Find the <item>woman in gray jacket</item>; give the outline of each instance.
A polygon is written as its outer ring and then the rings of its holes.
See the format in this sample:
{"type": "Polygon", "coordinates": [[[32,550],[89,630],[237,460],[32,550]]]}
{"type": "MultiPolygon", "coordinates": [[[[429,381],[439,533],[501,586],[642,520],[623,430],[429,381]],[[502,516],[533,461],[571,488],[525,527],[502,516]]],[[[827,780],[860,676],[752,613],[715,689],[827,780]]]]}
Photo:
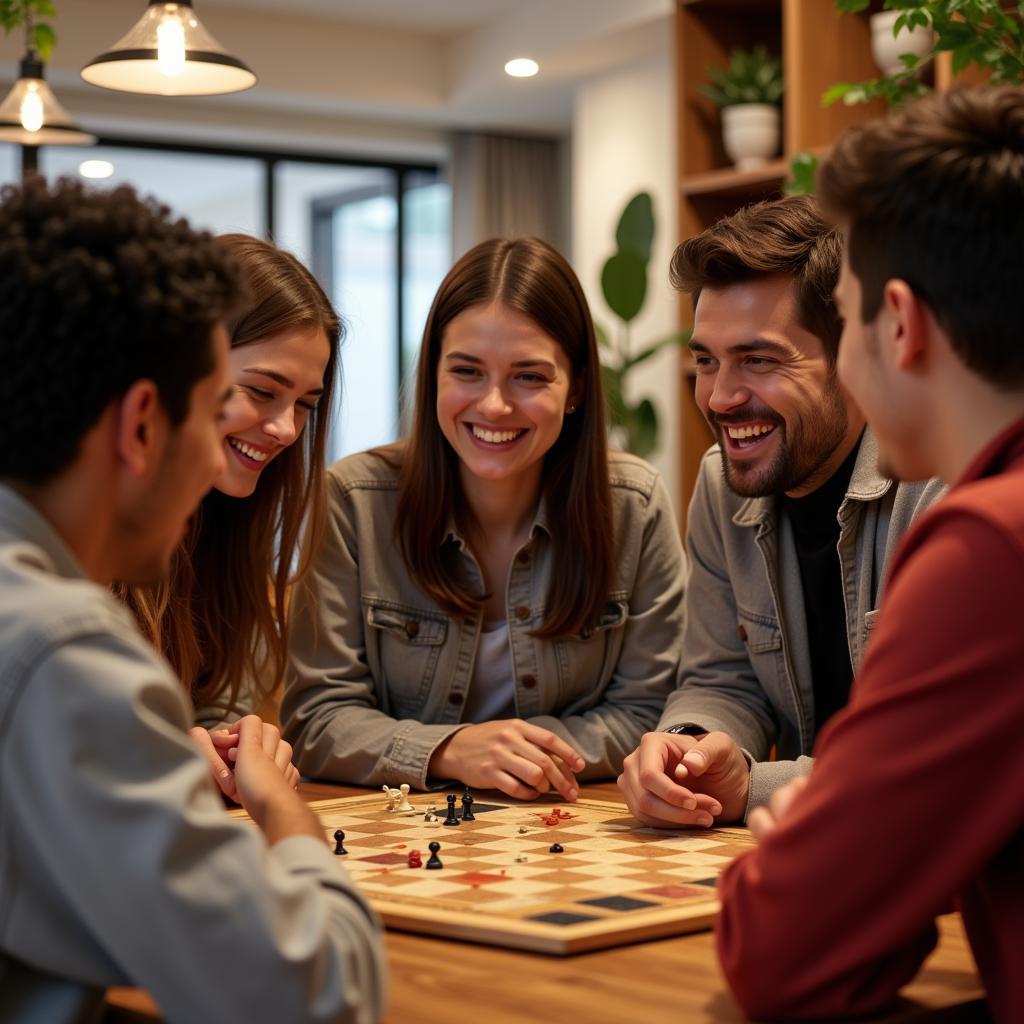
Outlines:
{"type": "Polygon", "coordinates": [[[441,284],[424,330],[411,435],[397,445],[349,457],[329,470],[327,534],[308,589],[296,594],[282,723],[303,774],[350,783],[430,786],[448,779],[526,799],[551,790],[575,800],[578,779],[611,776],[657,718],[675,679],[683,586],[683,557],[678,529],[664,485],[653,468],[631,455],[608,451],[599,359],[591,317],[579,281],[563,257],[539,239],[489,240],[462,256],[441,284]]]}

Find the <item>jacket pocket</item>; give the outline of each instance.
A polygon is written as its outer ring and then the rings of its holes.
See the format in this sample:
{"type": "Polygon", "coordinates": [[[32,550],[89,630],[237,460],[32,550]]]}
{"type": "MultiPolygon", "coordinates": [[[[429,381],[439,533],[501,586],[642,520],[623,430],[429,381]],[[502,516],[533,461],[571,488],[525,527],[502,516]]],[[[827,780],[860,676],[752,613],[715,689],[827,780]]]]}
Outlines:
{"type": "Polygon", "coordinates": [[[427,611],[385,599],[365,599],[367,656],[372,673],[384,699],[382,703],[394,718],[420,717],[427,702],[436,673],[439,659],[447,638],[448,620],[436,611],[427,611]]]}
{"type": "Polygon", "coordinates": [[[782,636],[780,627],[772,620],[738,609],[738,621],[737,632],[740,639],[746,646],[749,654],[763,654],[782,650],[782,636]]]}
{"type": "Polygon", "coordinates": [[[586,705],[597,704],[610,679],[622,648],[623,629],[629,617],[627,600],[612,600],[607,603],[595,625],[567,638],[556,641],[554,645],[559,679],[559,709],[572,702],[594,696],[586,705]]]}

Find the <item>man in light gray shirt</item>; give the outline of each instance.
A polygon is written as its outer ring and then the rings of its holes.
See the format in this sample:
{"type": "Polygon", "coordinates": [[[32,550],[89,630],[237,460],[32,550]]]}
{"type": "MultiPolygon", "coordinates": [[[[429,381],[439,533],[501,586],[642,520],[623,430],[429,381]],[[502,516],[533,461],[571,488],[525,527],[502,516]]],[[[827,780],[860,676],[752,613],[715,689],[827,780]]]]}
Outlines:
{"type": "Polygon", "coordinates": [[[943,493],[941,483],[898,484],[878,472],[875,442],[857,408],[839,387],[835,365],[842,326],[832,296],[841,264],[841,242],[807,195],[747,207],[680,245],[672,261],[673,283],[695,297],[695,321],[690,346],[696,362],[696,399],[719,441],[704,458],[689,511],[687,538],[688,569],[678,687],[668,700],[659,725],[626,760],[618,783],[634,815],[649,824],[671,826],[737,822],[791,778],[809,772],[814,739],[835,711],[843,707],[878,613],[886,562],[913,519],[943,493]]]}
{"type": "Polygon", "coordinates": [[[197,504],[222,467],[225,449],[219,422],[228,390],[226,317],[240,297],[238,269],[219,244],[126,189],[94,194],[68,179],[52,187],[38,177],[4,191],[0,203],[0,402],[6,414],[0,457],[0,1021],[89,1021],[110,985],[139,985],[151,992],[167,1021],[374,1022],[382,1015],[385,973],[377,920],[325,843],[324,830],[264,749],[259,719],[240,721],[235,772],[238,797],[260,830],[227,817],[204,760],[190,739],[191,711],[182,685],[139,633],[129,612],[106,589],[113,579],[143,584],[161,578],[197,504]]]}

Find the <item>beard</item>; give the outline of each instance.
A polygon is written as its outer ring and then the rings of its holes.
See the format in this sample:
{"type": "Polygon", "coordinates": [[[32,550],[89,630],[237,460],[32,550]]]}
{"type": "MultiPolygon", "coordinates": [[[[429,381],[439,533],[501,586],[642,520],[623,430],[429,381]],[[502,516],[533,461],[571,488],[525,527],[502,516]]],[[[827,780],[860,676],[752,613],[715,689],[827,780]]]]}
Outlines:
{"type": "Polygon", "coordinates": [[[768,406],[749,406],[722,418],[713,413],[709,414],[709,421],[719,441],[723,470],[728,486],[740,497],[766,497],[788,493],[813,482],[815,487],[823,483],[826,464],[845,439],[849,422],[848,411],[834,370],[830,375],[819,401],[796,412],[789,424],[768,406]],[[745,470],[730,459],[723,435],[726,426],[736,426],[755,422],[774,422],[780,437],[777,451],[768,464],[757,470],[745,470]]]}

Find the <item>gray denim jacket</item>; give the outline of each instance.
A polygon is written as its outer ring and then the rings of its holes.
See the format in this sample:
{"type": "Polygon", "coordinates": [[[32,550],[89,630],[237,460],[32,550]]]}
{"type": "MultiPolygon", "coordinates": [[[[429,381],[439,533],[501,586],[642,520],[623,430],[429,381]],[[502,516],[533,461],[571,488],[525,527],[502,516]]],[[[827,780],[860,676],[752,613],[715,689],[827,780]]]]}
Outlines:
{"type": "MultiPolygon", "coordinates": [[[[814,733],[813,692],[803,592],[792,532],[787,518],[777,516],[775,498],[740,498],[728,487],[723,473],[719,446],[711,447],[704,457],[689,512],[687,542],[689,566],[679,687],[669,698],[659,728],[689,723],[729,734],[752,760],[748,813],[785,782],[810,770],[814,733]],[[766,761],[774,744],[778,761],[766,761]]],[[[896,485],[877,470],[877,443],[869,431],[865,431],[847,492],[837,514],[841,533],[838,540],[850,657],[856,671],[876,621],[887,562],[912,520],[937,500],[946,490],[940,481],[896,485]]]]}
{"type": "MultiPolygon", "coordinates": [[[[312,594],[295,594],[290,667],[281,712],[283,731],[295,749],[295,761],[304,775],[366,785],[407,783],[427,789],[429,758],[439,744],[460,727],[481,628],[480,616],[458,620],[447,615],[411,580],[393,537],[398,488],[397,471],[376,455],[365,453],[342,460],[328,472],[329,523],[326,543],[315,568],[312,594]]],[[[675,683],[682,622],[684,558],[677,525],[665,487],[655,469],[633,456],[612,452],[609,465],[617,555],[615,579],[602,620],[592,632],[558,640],[540,640],[528,635],[544,618],[553,555],[547,524],[554,511],[541,501],[527,541],[513,560],[505,594],[518,716],[556,732],[578,751],[587,764],[580,778],[612,777],[645,732],[653,728],[675,683]]],[[[480,584],[479,566],[453,525],[444,543],[454,544],[470,578],[480,584]]]]}

